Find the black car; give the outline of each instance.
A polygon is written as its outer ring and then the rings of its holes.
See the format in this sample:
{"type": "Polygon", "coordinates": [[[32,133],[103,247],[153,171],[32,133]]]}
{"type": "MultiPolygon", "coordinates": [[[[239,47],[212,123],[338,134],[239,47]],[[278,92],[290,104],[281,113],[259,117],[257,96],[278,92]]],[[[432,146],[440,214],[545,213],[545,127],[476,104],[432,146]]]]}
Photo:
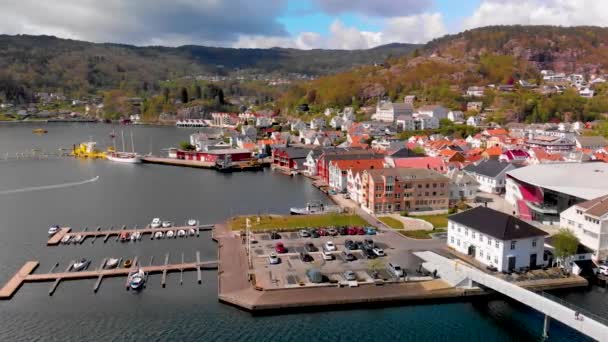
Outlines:
{"type": "Polygon", "coordinates": [[[281,235],[279,233],[275,232],[271,232],[270,234],[270,238],[274,240],[279,239],[281,239],[281,235]]]}
{"type": "Polygon", "coordinates": [[[341,227],[338,229],[338,233],[343,236],[346,235],[348,235],[348,232],[346,227],[341,227]]]}
{"type": "Polygon", "coordinates": [[[311,243],[307,243],[305,246],[305,250],[308,252],[317,252],[318,250],[318,248],[311,243]]]}
{"type": "Polygon", "coordinates": [[[375,246],[374,241],[370,239],[365,239],[364,242],[366,248],[368,248],[373,249],[375,246]]]}
{"type": "Polygon", "coordinates": [[[349,250],[352,250],[356,249],[356,243],[351,240],[346,240],[345,243],[345,248],[349,250]]]}
{"type": "Polygon", "coordinates": [[[302,260],[304,262],[310,262],[314,261],[314,259],[310,254],[306,253],[300,253],[300,260],[302,260]]]}
{"type": "Polygon", "coordinates": [[[364,255],[367,259],[375,259],[377,256],[373,251],[371,248],[366,248],[362,250],[362,251],[364,255]]]}
{"type": "Polygon", "coordinates": [[[356,259],[356,257],[351,252],[347,251],[343,251],[343,256],[346,261],[355,261],[356,259]]]}
{"type": "Polygon", "coordinates": [[[361,250],[366,249],[366,245],[362,242],[361,241],[357,241],[356,244],[356,249],[360,249],[361,250]]]}
{"type": "Polygon", "coordinates": [[[319,238],[320,236],[317,230],[313,229],[310,232],[311,237],[314,238],[319,238]]]}

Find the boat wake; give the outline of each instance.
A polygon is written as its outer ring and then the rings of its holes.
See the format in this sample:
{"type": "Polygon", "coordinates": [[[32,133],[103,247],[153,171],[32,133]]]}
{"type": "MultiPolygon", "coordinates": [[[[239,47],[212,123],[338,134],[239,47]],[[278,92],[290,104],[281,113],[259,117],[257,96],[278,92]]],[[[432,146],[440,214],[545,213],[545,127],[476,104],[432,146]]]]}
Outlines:
{"type": "Polygon", "coordinates": [[[9,190],[4,190],[0,191],[0,195],[4,195],[11,194],[29,192],[47,190],[65,188],[82,185],[95,182],[100,178],[97,175],[96,177],[86,180],[78,182],[73,182],[65,183],[50,185],[34,187],[28,187],[19,189],[9,190]]]}

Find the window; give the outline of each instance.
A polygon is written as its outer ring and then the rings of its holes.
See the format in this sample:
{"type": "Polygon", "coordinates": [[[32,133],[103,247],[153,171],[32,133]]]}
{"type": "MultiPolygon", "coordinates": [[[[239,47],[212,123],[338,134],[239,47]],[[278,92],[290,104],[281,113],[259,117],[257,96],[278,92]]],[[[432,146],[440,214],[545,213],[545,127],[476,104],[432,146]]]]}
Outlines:
{"type": "Polygon", "coordinates": [[[459,225],[458,227],[458,231],[460,234],[461,230],[461,228],[459,225]]]}
{"type": "Polygon", "coordinates": [[[498,264],[498,260],[497,256],[494,256],[494,263],[497,264],[498,264]]]}
{"type": "Polygon", "coordinates": [[[452,235],[450,238],[450,241],[453,245],[454,241],[454,237],[452,235]]]}
{"type": "Polygon", "coordinates": [[[475,239],[476,238],[476,234],[473,230],[472,234],[472,238],[475,239]]]}
{"type": "Polygon", "coordinates": [[[495,247],[498,248],[500,247],[500,244],[498,240],[496,240],[495,243],[495,247]]]}
{"type": "Polygon", "coordinates": [[[482,249],[481,251],[480,249],[479,256],[482,257],[483,257],[483,253],[484,254],[482,249]]]}
{"type": "Polygon", "coordinates": [[[487,254],[487,261],[490,261],[491,259],[491,258],[490,254],[487,254]]]}
{"type": "Polygon", "coordinates": [[[436,192],[432,192],[432,195],[435,196],[438,194],[436,192]]]}
{"type": "Polygon", "coordinates": [[[465,228],[465,236],[468,236],[468,231],[469,233],[468,229],[465,228]]]}
{"type": "Polygon", "coordinates": [[[460,246],[460,239],[457,239],[457,245],[460,246]]]}
{"type": "Polygon", "coordinates": [[[488,238],[487,241],[489,246],[490,245],[492,244],[492,239],[488,238]]]}
{"type": "Polygon", "coordinates": [[[401,196],[401,194],[399,193],[395,193],[395,198],[399,199],[401,196]]]}
{"type": "Polygon", "coordinates": [[[482,242],[483,242],[483,237],[481,233],[480,233],[479,237],[479,241],[482,242]]]}
{"type": "Polygon", "coordinates": [[[516,241],[511,241],[510,249],[513,250],[515,249],[516,245],[516,241]]]}
{"type": "Polygon", "coordinates": [[[532,242],[532,247],[536,247],[537,245],[537,239],[533,239],[532,242]]]}
{"type": "Polygon", "coordinates": [[[425,196],[429,196],[429,192],[425,192],[425,196]]]}
{"type": "Polygon", "coordinates": [[[437,186],[436,182],[435,184],[434,182],[432,185],[433,188],[436,188],[437,186]]]}
{"type": "Polygon", "coordinates": [[[425,186],[427,188],[431,187],[429,186],[431,185],[427,183],[425,186]]]}

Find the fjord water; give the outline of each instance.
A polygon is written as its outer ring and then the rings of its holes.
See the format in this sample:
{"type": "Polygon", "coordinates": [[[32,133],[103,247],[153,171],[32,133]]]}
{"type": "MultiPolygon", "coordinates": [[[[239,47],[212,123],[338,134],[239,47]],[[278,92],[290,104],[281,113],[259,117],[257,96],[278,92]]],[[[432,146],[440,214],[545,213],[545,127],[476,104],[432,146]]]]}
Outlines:
{"type": "MultiPolygon", "coordinates": [[[[522,305],[499,299],[468,302],[400,306],[387,308],[367,308],[255,316],[217,302],[216,272],[204,271],[202,285],[196,284],[196,273],[184,273],[183,285],[179,285],[179,274],[169,274],[166,288],[160,287],[160,276],[151,276],[148,287],[138,295],[124,290],[124,278],[105,278],[97,295],[92,292],[94,280],[62,282],[53,296],[48,295],[50,283],[25,284],[12,300],[0,302],[0,341],[7,341],[162,341],[243,340],[266,341],[314,341],[356,340],[363,341],[405,340],[461,341],[480,340],[503,341],[540,339],[542,316],[522,305]]],[[[46,272],[57,262],[61,271],[72,260],[84,257],[93,259],[92,267],[97,267],[104,257],[138,257],[146,265],[152,256],[157,264],[170,252],[170,261],[193,260],[196,251],[200,251],[202,260],[215,260],[216,245],[205,232],[198,238],[152,241],[146,238],[136,244],[116,242],[114,237],[104,244],[100,238],[93,245],[89,241],[77,246],[46,247],[47,229],[50,224],[69,225],[76,231],[97,226],[146,225],[154,216],[180,223],[190,217],[196,217],[203,223],[214,223],[236,214],[253,213],[287,213],[289,208],[313,199],[326,200],[305,178],[292,178],[271,172],[221,174],[213,171],[153,165],[119,165],[104,161],[51,159],[0,161],[0,282],[4,283],[27,260],[39,260],[38,272],[46,272]],[[70,187],[11,193],[12,190],[83,181],[97,176],[97,181],[70,187]]],[[[52,153],[83,141],[94,140],[103,148],[111,143],[109,135],[114,128],[120,137],[120,129],[133,130],[136,151],[159,153],[164,148],[176,145],[194,131],[167,127],[117,127],[101,124],[48,124],[48,134],[38,136],[31,133],[35,125],[0,125],[0,156],[39,149],[52,153]]],[[[608,314],[606,294],[599,287],[585,291],[575,291],[560,295],[599,314],[608,314]]],[[[586,340],[582,336],[556,322],[551,322],[551,341],[586,340]]]]}

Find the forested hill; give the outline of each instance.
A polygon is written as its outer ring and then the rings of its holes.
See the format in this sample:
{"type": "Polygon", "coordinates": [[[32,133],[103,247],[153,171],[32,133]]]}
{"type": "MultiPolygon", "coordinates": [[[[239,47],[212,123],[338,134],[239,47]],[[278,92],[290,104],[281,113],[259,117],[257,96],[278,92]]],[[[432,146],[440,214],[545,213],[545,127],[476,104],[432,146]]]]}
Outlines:
{"type": "Polygon", "coordinates": [[[175,48],[161,47],[141,47],[117,44],[99,44],[58,38],[49,36],[9,35],[0,35],[0,88],[18,86],[38,90],[62,90],[68,93],[88,93],[98,89],[126,86],[137,89],[158,86],[158,81],[188,75],[192,76],[201,74],[220,75],[232,72],[237,68],[245,72],[273,73],[300,73],[310,75],[323,75],[351,69],[355,65],[381,63],[389,56],[396,56],[409,53],[418,46],[409,44],[392,44],[367,50],[305,50],[274,48],[270,49],[239,49],[198,46],[184,46],[175,48]]]}

